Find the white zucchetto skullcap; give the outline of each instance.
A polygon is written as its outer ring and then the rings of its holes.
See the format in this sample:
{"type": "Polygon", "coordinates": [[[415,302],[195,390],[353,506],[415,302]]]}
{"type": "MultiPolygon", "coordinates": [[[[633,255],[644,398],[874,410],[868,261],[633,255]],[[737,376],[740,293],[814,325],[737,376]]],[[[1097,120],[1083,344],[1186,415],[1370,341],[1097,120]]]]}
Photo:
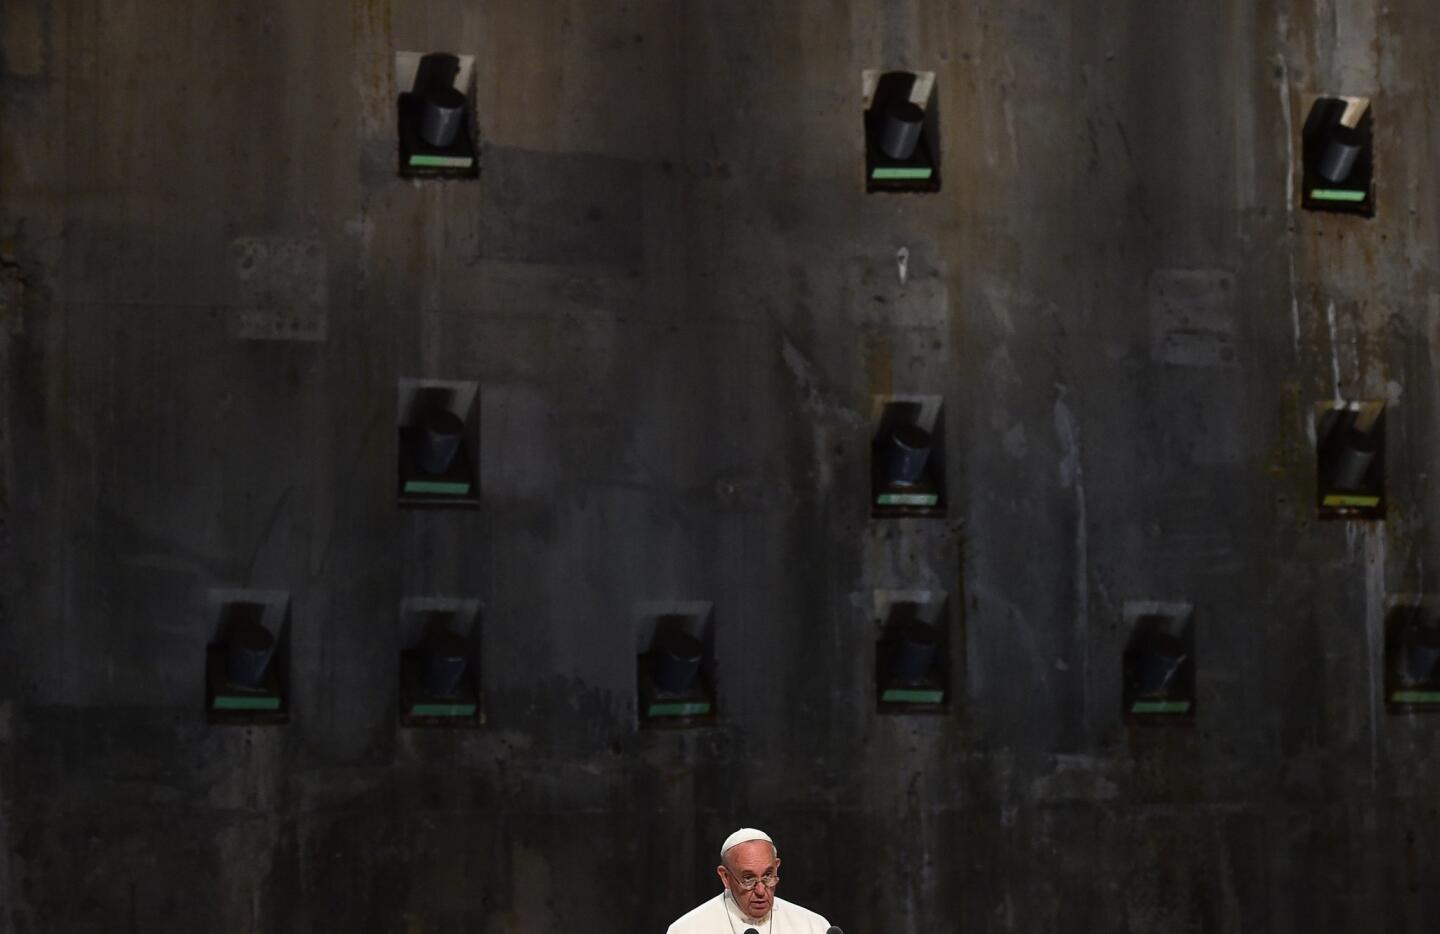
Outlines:
{"type": "Polygon", "coordinates": [[[765,841],[774,847],[774,843],[770,836],[760,830],[753,828],[741,828],[730,835],[723,843],[720,852],[722,861],[728,850],[739,844],[754,841],[765,841]]]}

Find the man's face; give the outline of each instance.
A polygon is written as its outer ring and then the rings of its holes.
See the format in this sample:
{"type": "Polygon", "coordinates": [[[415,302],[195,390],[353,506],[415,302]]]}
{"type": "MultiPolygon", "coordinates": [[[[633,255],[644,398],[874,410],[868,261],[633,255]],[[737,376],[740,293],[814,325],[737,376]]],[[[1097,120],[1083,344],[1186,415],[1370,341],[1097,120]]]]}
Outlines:
{"type": "Polygon", "coordinates": [[[757,840],[738,844],[725,853],[724,864],[717,869],[725,887],[732,895],[744,913],[751,918],[759,919],[769,912],[773,903],[774,887],[757,881],[761,879],[777,879],[780,863],[771,844],[762,840],[757,840]],[[744,887],[756,882],[749,891],[744,891],[744,887]]]}

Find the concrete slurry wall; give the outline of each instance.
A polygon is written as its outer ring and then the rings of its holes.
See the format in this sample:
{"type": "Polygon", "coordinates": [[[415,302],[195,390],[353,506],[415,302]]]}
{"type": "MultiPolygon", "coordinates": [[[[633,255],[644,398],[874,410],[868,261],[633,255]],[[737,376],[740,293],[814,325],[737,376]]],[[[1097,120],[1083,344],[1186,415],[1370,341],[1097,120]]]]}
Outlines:
{"type": "Polygon", "coordinates": [[[742,822],[774,832],[784,857],[782,892],[852,931],[1428,931],[1439,917],[1436,719],[1386,714],[1379,679],[1385,601],[1434,591],[1435,361],[1440,350],[1433,3],[1273,0],[544,2],[194,2],[2,0],[0,41],[0,931],[656,931],[714,889],[715,846],[742,822]],[[214,590],[280,591],[289,600],[292,721],[283,728],[210,727],[203,718],[203,648],[215,633],[214,590]],[[402,602],[436,596],[478,601],[487,726],[467,731],[400,729],[396,714],[402,602]],[[396,389],[413,378],[477,384],[482,508],[415,512],[395,506],[396,389]],[[394,54],[442,50],[473,55],[483,170],[476,182],[412,182],[396,178],[394,54]],[[719,677],[719,725],[685,732],[636,729],[635,634],[646,604],[708,601],[719,677]],[[945,184],[938,195],[863,194],[860,73],[875,68],[935,71],[945,184]],[[876,397],[941,396],[950,514],[941,520],[871,520],[865,500],[876,397]],[[1196,724],[1187,728],[1126,727],[1119,714],[1125,604],[1150,600],[1193,604],[1198,665],[1196,724]],[[952,704],[942,716],[879,716],[874,705],[875,592],[945,593],[952,704]],[[1379,209],[1372,220],[1298,211],[1300,128],[1317,93],[1372,97],[1379,209]],[[1388,510],[1383,522],[1316,522],[1313,406],[1334,399],[1387,401],[1388,510]]]}

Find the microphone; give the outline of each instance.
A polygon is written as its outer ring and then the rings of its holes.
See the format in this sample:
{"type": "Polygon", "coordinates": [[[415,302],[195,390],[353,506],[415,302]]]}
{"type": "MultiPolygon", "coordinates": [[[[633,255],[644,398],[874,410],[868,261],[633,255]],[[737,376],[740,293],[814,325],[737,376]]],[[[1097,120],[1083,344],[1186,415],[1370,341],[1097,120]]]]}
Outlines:
{"type": "Polygon", "coordinates": [[[745,930],[744,934],[760,934],[755,928],[752,927],[745,930]]]}
{"type": "Polygon", "coordinates": [[[837,926],[830,926],[825,934],[843,934],[842,930],[837,926]]]}

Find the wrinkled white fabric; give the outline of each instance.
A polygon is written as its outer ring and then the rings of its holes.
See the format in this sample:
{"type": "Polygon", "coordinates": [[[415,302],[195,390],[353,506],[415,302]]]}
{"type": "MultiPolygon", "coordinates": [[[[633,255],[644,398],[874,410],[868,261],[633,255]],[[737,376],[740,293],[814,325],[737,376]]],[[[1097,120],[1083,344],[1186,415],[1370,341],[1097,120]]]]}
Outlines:
{"type": "Polygon", "coordinates": [[[728,894],[723,892],[718,896],[707,900],[672,923],[668,929],[668,934],[743,934],[747,928],[754,928],[760,934],[826,934],[830,925],[824,917],[801,906],[776,897],[768,914],[762,919],[753,919],[746,915],[728,894]]]}

